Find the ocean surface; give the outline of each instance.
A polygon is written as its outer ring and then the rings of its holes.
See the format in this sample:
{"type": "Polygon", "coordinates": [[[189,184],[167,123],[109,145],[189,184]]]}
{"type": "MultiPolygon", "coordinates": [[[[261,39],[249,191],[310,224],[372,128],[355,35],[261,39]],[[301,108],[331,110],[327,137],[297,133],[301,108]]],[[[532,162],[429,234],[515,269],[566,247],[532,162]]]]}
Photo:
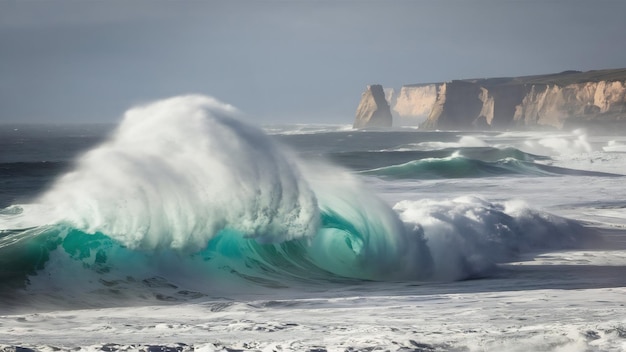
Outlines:
{"type": "Polygon", "coordinates": [[[183,96],[132,108],[117,125],[0,125],[0,348],[7,350],[178,351],[625,351],[626,343],[626,131],[594,136],[582,130],[515,132],[420,131],[414,128],[357,131],[346,125],[294,125],[252,126],[232,107],[205,96],[183,96]]]}

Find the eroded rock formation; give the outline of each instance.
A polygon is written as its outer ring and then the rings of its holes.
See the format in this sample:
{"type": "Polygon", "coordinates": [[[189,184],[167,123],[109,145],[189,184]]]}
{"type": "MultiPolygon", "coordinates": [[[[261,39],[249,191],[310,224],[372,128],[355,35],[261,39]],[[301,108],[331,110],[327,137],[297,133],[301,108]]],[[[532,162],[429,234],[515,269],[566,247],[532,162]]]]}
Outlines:
{"type": "Polygon", "coordinates": [[[392,116],[390,111],[390,107],[386,99],[382,85],[369,85],[366,90],[362,95],[361,100],[357,109],[355,121],[353,125],[354,128],[379,127],[392,127],[392,116]]]}

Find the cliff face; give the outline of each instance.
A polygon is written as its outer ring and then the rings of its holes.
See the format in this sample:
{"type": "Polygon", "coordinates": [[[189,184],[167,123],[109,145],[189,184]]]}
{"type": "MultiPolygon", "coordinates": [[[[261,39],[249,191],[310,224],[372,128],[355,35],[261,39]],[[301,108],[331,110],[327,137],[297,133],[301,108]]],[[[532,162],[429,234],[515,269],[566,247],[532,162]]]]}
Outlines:
{"type": "Polygon", "coordinates": [[[606,121],[613,121],[626,119],[626,81],[603,81],[572,84],[563,87],[557,86],[543,86],[533,85],[524,97],[522,102],[517,108],[513,118],[518,124],[527,125],[546,125],[561,128],[567,123],[585,123],[593,120],[606,121]]]}
{"type": "Polygon", "coordinates": [[[381,85],[370,85],[362,95],[361,100],[357,108],[355,121],[353,125],[354,128],[377,127],[392,127],[392,117],[389,105],[385,97],[385,93],[381,85]]]}
{"type": "Polygon", "coordinates": [[[419,126],[428,129],[441,129],[478,128],[486,124],[492,117],[490,106],[492,106],[491,100],[487,92],[479,86],[471,83],[460,81],[454,81],[442,85],[439,90],[434,106],[427,120],[419,126]],[[490,114],[486,117],[484,114],[490,114]]]}
{"type": "Polygon", "coordinates": [[[397,93],[392,89],[388,95],[388,100],[392,110],[391,110],[394,120],[394,124],[400,126],[416,126],[423,122],[429,116],[435,105],[439,90],[443,84],[424,84],[426,85],[405,86],[400,89],[397,93]]]}
{"type": "Polygon", "coordinates": [[[394,125],[399,126],[420,124],[421,129],[500,129],[545,127],[560,128],[570,125],[592,125],[598,122],[626,122],[626,69],[583,72],[568,71],[558,74],[534,76],[467,80],[457,80],[450,82],[405,86],[397,92],[389,89],[387,95],[395,121],[394,125]]]}

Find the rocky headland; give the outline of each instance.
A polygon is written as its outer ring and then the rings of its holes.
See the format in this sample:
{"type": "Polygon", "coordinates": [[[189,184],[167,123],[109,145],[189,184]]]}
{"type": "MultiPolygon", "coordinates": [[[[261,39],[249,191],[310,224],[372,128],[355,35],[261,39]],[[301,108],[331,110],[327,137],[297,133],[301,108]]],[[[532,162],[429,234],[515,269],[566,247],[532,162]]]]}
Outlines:
{"type": "Polygon", "coordinates": [[[569,71],[553,74],[530,76],[455,80],[448,82],[406,85],[398,90],[390,88],[384,89],[384,103],[380,101],[381,85],[372,85],[363,93],[355,121],[354,127],[372,127],[391,126],[391,120],[386,113],[385,103],[393,117],[393,126],[419,125],[422,129],[487,130],[548,128],[589,127],[593,128],[618,124],[626,126],[626,69],[609,69],[583,72],[569,71]]]}

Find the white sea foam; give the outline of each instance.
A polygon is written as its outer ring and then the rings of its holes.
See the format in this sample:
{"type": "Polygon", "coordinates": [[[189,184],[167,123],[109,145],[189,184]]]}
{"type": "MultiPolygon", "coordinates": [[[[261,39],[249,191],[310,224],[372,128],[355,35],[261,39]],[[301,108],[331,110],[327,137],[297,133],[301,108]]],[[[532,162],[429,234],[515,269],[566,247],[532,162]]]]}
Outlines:
{"type": "Polygon", "coordinates": [[[332,351],[358,351],[377,350],[400,351],[414,350],[431,351],[552,351],[556,352],[623,351],[625,326],[623,301],[625,288],[564,290],[518,287],[519,281],[512,280],[499,289],[479,280],[465,283],[468,290],[448,293],[442,293],[423,287],[390,287],[389,295],[376,295],[360,292],[349,295],[337,293],[338,297],[306,299],[283,299],[271,297],[239,301],[209,301],[197,304],[45,312],[0,316],[2,327],[0,347],[19,346],[44,351],[73,350],[77,347],[87,351],[116,350],[120,351],[165,350],[162,346],[185,351],[226,351],[230,350],[291,351],[323,350],[332,351]]]}

